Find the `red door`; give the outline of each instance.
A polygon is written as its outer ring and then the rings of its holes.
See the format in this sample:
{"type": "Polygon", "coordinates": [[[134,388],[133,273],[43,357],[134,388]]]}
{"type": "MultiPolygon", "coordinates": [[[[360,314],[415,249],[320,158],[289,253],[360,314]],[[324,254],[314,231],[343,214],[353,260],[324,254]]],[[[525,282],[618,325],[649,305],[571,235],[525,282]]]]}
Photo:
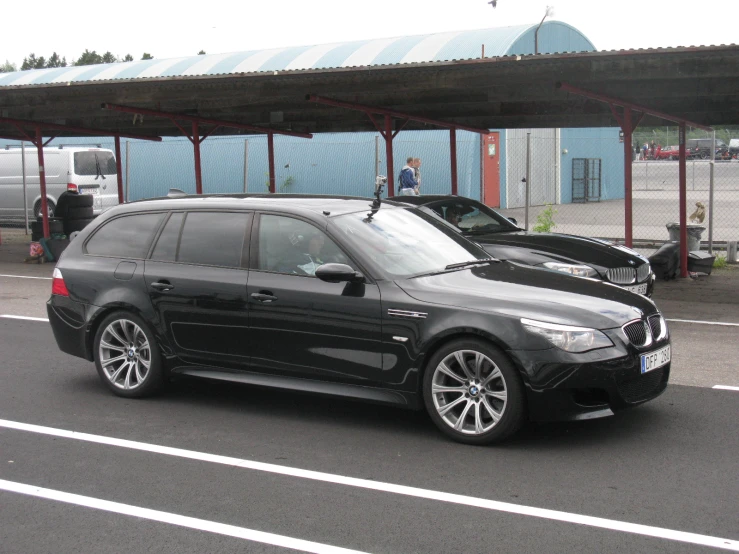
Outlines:
{"type": "Polygon", "coordinates": [[[500,207],[500,136],[498,132],[492,132],[484,136],[484,148],[483,148],[484,172],[483,203],[490,207],[500,207]]]}

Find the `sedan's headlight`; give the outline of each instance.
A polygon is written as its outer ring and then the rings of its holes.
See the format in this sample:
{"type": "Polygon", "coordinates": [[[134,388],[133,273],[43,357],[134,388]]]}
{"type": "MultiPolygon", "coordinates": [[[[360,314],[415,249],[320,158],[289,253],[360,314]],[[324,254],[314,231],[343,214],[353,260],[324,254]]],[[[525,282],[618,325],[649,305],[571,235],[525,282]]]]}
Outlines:
{"type": "Polygon", "coordinates": [[[580,277],[597,277],[598,275],[597,271],[591,267],[586,265],[569,264],[557,262],[546,262],[541,265],[552,270],[563,272],[580,277]]]}
{"type": "Polygon", "coordinates": [[[612,341],[604,334],[600,331],[595,329],[563,325],[548,323],[522,318],[521,322],[527,331],[542,336],[555,346],[565,351],[578,353],[613,346],[612,341]]]}

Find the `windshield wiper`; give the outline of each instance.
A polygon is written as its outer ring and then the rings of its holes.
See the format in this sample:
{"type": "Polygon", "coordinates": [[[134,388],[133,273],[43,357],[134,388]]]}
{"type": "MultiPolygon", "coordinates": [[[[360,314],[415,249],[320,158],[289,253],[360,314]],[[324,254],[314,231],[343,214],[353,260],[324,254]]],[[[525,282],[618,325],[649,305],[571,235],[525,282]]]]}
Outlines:
{"type": "Polygon", "coordinates": [[[481,265],[490,263],[495,262],[500,262],[495,258],[484,258],[486,259],[481,259],[458,263],[450,264],[445,267],[445,270],[448,270],[462,268],[469,266],[476,265],[481,265]]]}
{"type": "Polygon", "coordinates": [[[97,154],[94,154],[96,167],[96,171],[97,173],[95,178],[97,181],[98,177],[102,177],[102,179],[106,179],[106,178],[102,173],[101,167],[97,154]]]}

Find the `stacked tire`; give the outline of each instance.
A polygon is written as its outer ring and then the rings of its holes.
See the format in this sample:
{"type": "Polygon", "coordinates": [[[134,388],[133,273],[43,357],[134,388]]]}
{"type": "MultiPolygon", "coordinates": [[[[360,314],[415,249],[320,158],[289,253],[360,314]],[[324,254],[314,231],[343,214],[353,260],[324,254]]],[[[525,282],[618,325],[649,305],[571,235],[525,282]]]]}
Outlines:
{"type": "Polygon", "coordinates": [[[60,195],[56,210],[56,215],[63,220],[63,233],[69,236],[76,231],[80,231],[86,227],[94,218],[93,211],[93,205],[94,199],[92,195],[82,195],[71,192],[66,192],[60,195]]]}
{"type": "MultiPolygon", "coordinates": [[[[32,235],[31,240],[35,242],[39,241],[44,236],[43,231],[43,222],[41,216],[35,221],[31,222],[31,231],[32,235]]],[[[53,218],[49,220],[49,228],[50,234],[63,234],[64,232],[63,221],[53,218]]]]}

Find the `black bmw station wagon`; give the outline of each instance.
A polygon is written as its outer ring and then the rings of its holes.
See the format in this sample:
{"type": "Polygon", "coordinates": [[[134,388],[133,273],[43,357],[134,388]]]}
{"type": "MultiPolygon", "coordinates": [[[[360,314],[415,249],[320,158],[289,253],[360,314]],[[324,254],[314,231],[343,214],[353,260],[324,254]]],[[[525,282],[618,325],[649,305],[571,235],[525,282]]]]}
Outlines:
{"type": "Polygon", "coordinates": [[[256,197],[243,195],[181,196],[120,205],[99,217],[71,242],[55,269],[48,314],[57,343],[62,351],[94,362],[103,383],[118,396],[139,397],[154,393],[178,374],[335,395],[428,411],[435,424],[452,439],[473,444],[496,442],[516,432],[526,420],[577,419],[611,415],[615,411],[653,399],[666,389],[670,371],[670,341],[665,321],[651,300],[608,283],[498,260],[433,216],[411,205],[356,198],[285,195],[256,197]]]}

